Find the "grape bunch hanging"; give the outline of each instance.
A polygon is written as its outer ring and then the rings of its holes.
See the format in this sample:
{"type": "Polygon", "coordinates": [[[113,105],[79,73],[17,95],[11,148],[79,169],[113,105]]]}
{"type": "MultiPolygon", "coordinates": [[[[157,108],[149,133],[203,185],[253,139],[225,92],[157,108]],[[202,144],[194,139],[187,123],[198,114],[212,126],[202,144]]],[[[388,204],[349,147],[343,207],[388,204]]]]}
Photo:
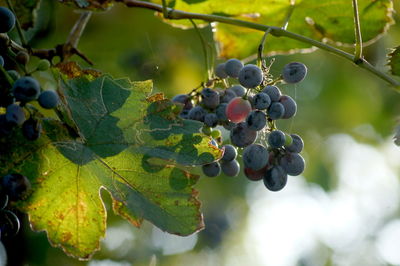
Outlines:
{"type": "MultiPolygon", "coordinates": [[[[20,133],[29,141],[35,141],[40,137],[42,129],[41,122],[44,116],[40,112],[32,103],[36,101],[41,108],[48,109],[54,109],[59,103],[59,96],[54,90],[42,90],[39,82],[31,76],[35,72],[48,70],[50,66],[50,62],[45,59],[40,60],[32,71],[27,71],[27,65],[29,61],[29,54],[24,51],[15,51],[7,47],[7,44],[0,44],[0,140],[13,137],[20,133]]],[[[29,190],[31,186],[27,177],[17,173],[10,173],[0,178],[0,237],[13,235],[17,233],[19,229],[19,221],[17,216],[11,211],[8,203],[22,199],[29,190]]],[[[0,7],[0,33],[6,34],[12,30],[15,25],[16,21],[15,15],[8,8],[0,7]]]]}
{"type": "Polygon", "coordinates": [[[282,81],[290,84],[301,82],[307,74],[307,69],[304,64],[297,62],[288,63],[283,69],[280,77],[274,80],[269,73],[269,66],[260,68],[256,65],[250,64],[244,65],[239,59],[230,59],[223,63],[217,65],[215,69],[216,79],[210,82],[211,86],[203,88],[201,92],[193,91],[188,94],[176,95],[171,101],[185,105],[180,115],[182,118],[200,121],[204,123],[202,131],[213,138],[211,143],[216,146],[222,143],[221,131],[215,128],[219,125],[230,131],[230,144],[223,145],[224,154],[220,160],[202,166],[203,174],[209,177],[215,177],[223,173],[228,176],[237,176],[240,171],[240,165],[237,159],[238,155],[238,149],[243,149],[242,156],[245,176],[252,181],[263,180],[266,188],[272,191],[278,191],[284,188],[287,182],[288,175],[295,176],[299,175],[304,171],[305,161],[300,154],[304,145],[302,138],[296,134],[288,134],[278,129],[276,125],[276,119],[289,119],[295,116],[297,109],[297,105],[294,99],[288,95],[283,95],[276,84],[282,81]],[[235,79],[239,84],[227,86],[227,78],[235,79]],[[225,89],[213,88],[214,84],[219,82],[226,85],[225,89]]]}

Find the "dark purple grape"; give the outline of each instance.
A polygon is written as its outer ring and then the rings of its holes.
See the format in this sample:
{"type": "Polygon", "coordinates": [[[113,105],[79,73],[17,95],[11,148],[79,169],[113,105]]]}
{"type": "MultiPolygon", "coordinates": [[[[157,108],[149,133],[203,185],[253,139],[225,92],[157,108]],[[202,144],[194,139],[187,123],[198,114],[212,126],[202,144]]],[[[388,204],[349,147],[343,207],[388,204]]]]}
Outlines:
{"type": "Polygon", "coordinates": [[[245,66],[244,66],[239,73],[238,79],[239,79],[240,84],[246,88],[254,88],[258,86],[262,83],[263,79],[264,76],[262,71],[258,66],[250,64],[249,64],[245,66]]]}
{"type": "Polygon", "coordinates": [[[282,73],[283,79],[286,83],[297,83],[303,80],[305,77],[307,73],[307,68],[303,63],[297,62],[292,62],[284,66],[282,73]]]}
{"type": "Polygon", "coordinates": [[[287,146],[285,145],[286,150],[293,153],[300,153],[302,150],[304,146],[304,143],[302,139],[299,135],[295,134],[291,134],[292,140],[293,140],[291,144],[287,146]]]}
{"type": "Polygon", "coordinates": [[[284,188],[287,182],[287,175],[283,168],[278,165],[269,169],[265,172],[263,180],[265,187],[271,191],[278,191],[284,188]]]}
{"type": "Polygon", "coordinates": [[[271,104],[271,100],[268,94],[262,92],[257,94],[253,97],[254,105],[254,106],[256,109],[263,110],[267,109],[270,105],[271,104]]]}
{"type": "Polygon", "coordinates": [[[220,162],[212,162],[214,163],[207,164],[202,166],[202,170],[205,175],[209,177],[215,177],[219,175],[220,175],[221,171],[221,167],[219,163],[220,162]]]}
{"type": "Polygon", "coordinates": [[[235,159],[236,159],[237,155],[237,151],[235,147],[229,144],[222,146],[222,149],[224,149],[224,154],[222,158],[221,157],[221,161],[225,161],[226,162],[231,161],[235,159]]]}
{"type": "Polygon", "coordinates": [[[5,7],[0,7],[0,33],[7,33],[12,30],[15,24],[16,20],[15,16],[12,12],[12,11],[5,7]]]}
{"type": "Polygon", "coordinates": [[[23,110],[23,108],[16,104],[12,104],[8,106],[6,110],[6,120],[10,123],[19,126],[25,121],[25,114],[23,110]]]}
{"type": "Polygon", "coordinates": [[[250,168],[255,171],[259,170],[263,168],[267,165],[269,157],[269,153],[265,147],[259,144],[251,144],[244,149],[243,154],[243,161],[245,168],[250,168]]]}
{"type": "Polygon", "coordinates": [[[246,119],[246,122],[249,129],[257,131],[261,130],[266,126],[267,118],[266,120],[266,115],[264,112],[257,110],[252,110],[246,119]]]}
{"type": "Polygon", "coordinates": [[[228,89],[231,90],[239,97],[241,97],[244,96],[246,94],[246,90],[243,86],[239,85],[235,85],[230,88],[228,89]]]}
{"type": "Polygon", "coordinates": [[[24,176],[23,175],[14,173],[15,174],[9,174],[5,176],[1,179],[1,186],[4,192],[8,195],[10,200],[14,201],[19,200],[24,196],[31,187],[30,181],[24,176]]]}
{"type": "Polygon", "coordinates": [[[293,117],[296,113],[297,109],[297,105],[296,103],[290,96],[286,95],[282,95],[279,101],[284,107],[285,111],[283,116],[282,117],[283,119],[287,119],[293,117]]]}
{"type": "Polygon", "coordinates": [[[270,119],[275,120],[282,118],[285,112],[285,108],[284,107],[281,103],[277,102],[272,102],[272,103],[269,108],[267,112],[270,118],[270,119]]]}
{"type": "Polygon", "coordinates": [[[237,124],[236,125],[231,131],[230,134],[231,143],[236,146],[239,147],[245,147],[255,142],[255,141],[257,137],[257,131],[251,130],[248,128],[246,122],[242,122],[237,124]]]}
{"type": "Polygon", "coordinates": [[[175,103],[179,103],[184,104],[183,110],[189,110],[193,108],[193,104],[190,98],[187,94],[181,94],[174,96],[171,101],[175,103]]]}
{"type": "Polygon", "coordinates": [[[305,163],[304,159],[300,154],[296,153],[287,153],[281,158],[280,163],[281,167],[283,168],[288,175],[295,176],[299,175],[304,172],[305,167],[305,163]]]}
{"type": "Polygon", "coordinates": [[[276,86],[269,85],[265,87],[262,92],[268,94],[272,102],[280,101],[279,100],[281,96],[281,92],[280,89],[276,86]]]}
{"type": "Polygon", "coordinates": [[[32,101],[37,99],[39,95],[40,91],[40,86],[37,80],[31,77],[23,77],[19,79],[13,84],[13,94],[17,101],[26,102],[32,101]]]}
{"type": "Polygon", "coordinates": [[[229,59],[229,60],[225,62],[225,73],[229,75],[231,77],[236,78],[239,76],[239,72],[240,72],[244,65],[243,64],[240,60],[236,59],[232,58],[234,59],[229,59]]]}
{"type": "Polygon", "coordinates": [[[282,147],[285,143],[286,138],[284,133],[282,131],[278,130],[275,130],[271,132],[268,137],[268,144],[273,148],[278,148],[282,147]]]}
{"type": "Polygon", "coordinates": [[[240,171],[240,166],[237,160],[233,160],[226,162],[222,162],[221,165],[222,172],[226,175],[232,177],[234,177],[238,175],[240,171]]]}
{"type": "Polygon", "coordinates": [[[214,127],[217,126],[218,122],[218,118],[216,114],[214,113],[209,113],[205,115],[204,120],[204,124],[210,127],[214,127]]]}
{"type": "Polygon", "coordinates": [[[220,78],[223,79],[228,77],[227,73],[225,71],[225,63],[220,63],[222,64],[218,64],[215,69],[215,75],[220,78]]]}
{"type": "Polygon", "coordinates": [[[206,108],[213,109],[217,107],[220,103],[220,97],[218,92],[210,88],[204,88],[201,93],[202,99],[202,103],[206,108]]]}
{"type": "Polygon", "coordinates": [[[39,121],[32,118],[30,118],[24,122],[22,126],[22,132],[25,138],[31,141],[37,140],[40,136],[42,128],[42,126],[40,122],[39,121]]]}
{"type": "Polygon", "coordinates": [[[220,103],[228,103],[237,96],[235,92],[229,89],[222,91],[221,94],[220,103]]]}
{"type": "Polygon", "coordinates": [[[188,115],[189,119],[194,120],[200,121],[203,122],[204,120],[204,118],[207,113],[205,109],[200,106],[196,106],[190,110],[188,115]]]}
{"type": "Polygon", "coordinates": [[[227,121],[228,119],[226,115],[226,108],[228,104],[226,103],[221,103],[221,104],[217,106],[216,111],[215,110],[218,120],[221,121],[227,121]]]}

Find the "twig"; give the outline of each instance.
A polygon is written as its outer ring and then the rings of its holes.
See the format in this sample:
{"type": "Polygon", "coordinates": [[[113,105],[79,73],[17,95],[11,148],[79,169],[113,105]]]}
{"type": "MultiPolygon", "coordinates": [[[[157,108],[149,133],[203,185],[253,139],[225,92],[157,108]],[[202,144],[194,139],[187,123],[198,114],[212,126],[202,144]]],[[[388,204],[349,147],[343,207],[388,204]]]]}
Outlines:
{"type": "Polygon", "coordinates": [[[358,6],[357,0],[353,0],[352,2],[353,6],[354,16],[355,36],[356,41],[355,45],[355,49],[354,62],[356,63],[360,61],[362,57],[362,49],[363,51],[362,42],[362,37],[361,33],[359,17],[358,6]]]}
{"type": "MultiPolygon", "coordinates": [[[[353,62],[354,62],[354,56],[344,51],[324,43],[315,40],[286,30],[279,27],[265,25],[228,17],[187,12],[168,8],[169,19],[197,19],[212,22],[219,22],[253,29],[265,32],[270,28],[270,34],[276,37],[285,37],[306,43],[344,58],[353,62]]],[[[400,82],[394,79],[389,75],[379,70],[364,60],[361,60],[357,65],[362,68],[363,68],[384,80],[397,89],[400,90],[400,82]]],[[[115,0],[123,3],[129,7],[136,7],[150,9],[158,12],[162,12],[162,6],[160,5],[148,2],[133,0],[115,0]]]]}

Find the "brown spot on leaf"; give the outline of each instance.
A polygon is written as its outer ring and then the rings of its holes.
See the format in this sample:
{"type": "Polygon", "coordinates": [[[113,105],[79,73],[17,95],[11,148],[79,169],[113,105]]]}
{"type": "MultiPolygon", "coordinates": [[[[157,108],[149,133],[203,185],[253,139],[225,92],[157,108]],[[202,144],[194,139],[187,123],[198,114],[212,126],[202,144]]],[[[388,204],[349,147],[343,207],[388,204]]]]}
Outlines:
{"type": "Polygon", "coordinates": [[[101,76],[101,72],[93,69],[83,69],[75,62],[68,62],[64,63],[59,63],[55,66],[60,70],[60,72],[65,75],[70,79],[79,77],[83,76],[87,76],[90,79],[96,78],[100,76],[101,76]]]}

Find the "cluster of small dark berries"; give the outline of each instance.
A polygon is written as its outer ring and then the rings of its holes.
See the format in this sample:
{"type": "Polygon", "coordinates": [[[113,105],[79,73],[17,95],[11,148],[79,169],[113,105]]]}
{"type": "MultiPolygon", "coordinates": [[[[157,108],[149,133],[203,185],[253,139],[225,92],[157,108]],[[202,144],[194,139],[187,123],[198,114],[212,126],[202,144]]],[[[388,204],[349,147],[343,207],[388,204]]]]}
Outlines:
{"type": "Polygon", "coordinates": [[[221,172],[229,176],[237,176],[240,171],[240,165],[236,159],[239,148],[244,148],[242,155],[245,176],[252,180],[263,180],[266,187],[272,191],[281,190],[286,184],[288,175],[299,175],[304,171],[305,163],[303,157],[299,154],[303,148],[303,140],[297,134],[287,134],[277,129],[275,121],[279,119],[288,119],[294,117],[297,111],[297,105],[294,99],[287,95],[282,94],[276,83],[280,81],[287,83],[297,83],[303,80],[308,72],[304,64],[296,62],[289,63],[283,68],[280,78],[276,80],[271,79],[267,69],[262,69],[252,64],[244,65],[239,59],[229,59],[224,63],[217,65],[215,69],[216,79],[224,85],[233,80],[239,83],[223,89],[208,87],[203,88],[201,92],[177,95],[171,101],[183,104],[183,109],[181,113],[182,118],[200,121],[204,123],[202,132],[214,138],[211,143],[216,146],[222,142],[221,131],[214,128],[219,125],[230,131],[230,144],[221,147],[224,151],[223,157],[218,161],[202,166],[203,173],[207,176],[212,177],[218,176],[221,172]],[[266,133],[267,141],[255,143],[259,136],[259,132],[266,133]]]}
{"type": "MultiPolygon", "coordinates": [[[[38,81],[25,71],[25,75],[21,77],[20,72],[17,71],[21,66],[24,70],[29,60],[29,54],[23,51],[19,51],[13,56],[8,53],[6,58],[0,55],[0,66],[2,70],[0,74],[0,107],[5,107],[5,112],[0,112],[0,138],[8,136],[12,133],[15,128],[22,128],[22,132],[26,139],[33,141],[39,138],[42,126],[40,120],[35,110],[32,106],[28,106],[27,103],[34,101],[38,102],[40,106],[46,109],[51,109],[56,107],[59,102],[59,96],[55,91],[51,90],[41,91],[40,85],[38,81]],[[7,65],[7,60],[9,60],[10,65],[15,66],[15,69],[4,69],[7,65]]],[[[16,20],[14,14],[8,9],[4,7],[0,7],[0,33],[7,33],[13,28],[16,20]]],[[[34,71],[45,71],[49,69],[50,62],[44,59],[39,61],[34,71]]]]}

